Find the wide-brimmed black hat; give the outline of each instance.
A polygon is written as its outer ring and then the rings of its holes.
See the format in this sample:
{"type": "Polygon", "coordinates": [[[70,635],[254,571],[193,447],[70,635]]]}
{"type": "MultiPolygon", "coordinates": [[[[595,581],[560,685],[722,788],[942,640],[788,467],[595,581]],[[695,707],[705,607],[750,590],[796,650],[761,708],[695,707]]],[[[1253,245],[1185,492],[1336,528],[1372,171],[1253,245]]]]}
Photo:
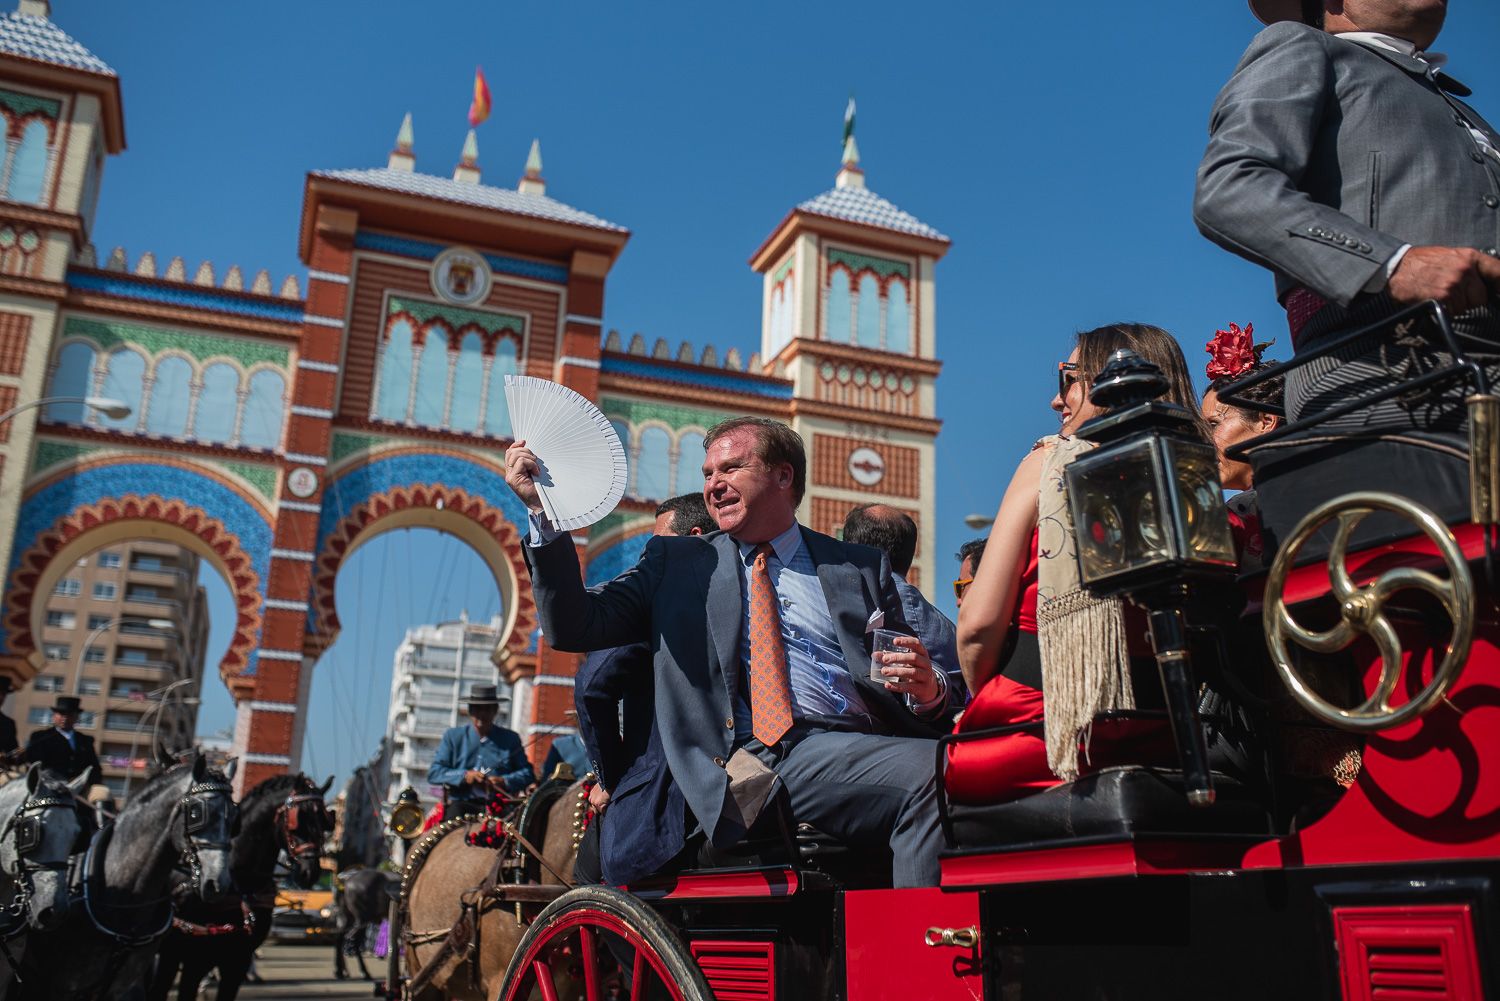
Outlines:
{"type": "Polygon", "coordinates": [[[52,712],[64,714],[76,714],[80,712],[81,705],[81,701],[78,697],[63,695],[58,696],[52,708],[52,712]]]}
{"type": "Polygon", "coordinates": [[[466,703],[471,707],[478,706],[494,706],[498,707],[499,703],[496,686],[492,684],[477,684],[472,686],[466,703]]]}

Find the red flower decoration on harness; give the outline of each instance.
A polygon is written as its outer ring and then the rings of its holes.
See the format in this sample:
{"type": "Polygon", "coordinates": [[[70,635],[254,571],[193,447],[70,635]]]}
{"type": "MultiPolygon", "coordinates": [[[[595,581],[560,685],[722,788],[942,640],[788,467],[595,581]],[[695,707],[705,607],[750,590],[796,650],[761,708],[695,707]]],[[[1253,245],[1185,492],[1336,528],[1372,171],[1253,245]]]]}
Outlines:
{"type": "Polygon", "coordinates": [[[1259,363],[1259,356],[1268,345],[1257,346],[1253,342],[1253,324],[1247,324],[1243,330],[1231,322],[1228,330],[1217,330],[1213,339],[1207,343],[1205,351],[1212,356],[1205,370],[1210,381],[1226,377],[1233,378],[1241,375],[1253,368],[1259,363]]]}

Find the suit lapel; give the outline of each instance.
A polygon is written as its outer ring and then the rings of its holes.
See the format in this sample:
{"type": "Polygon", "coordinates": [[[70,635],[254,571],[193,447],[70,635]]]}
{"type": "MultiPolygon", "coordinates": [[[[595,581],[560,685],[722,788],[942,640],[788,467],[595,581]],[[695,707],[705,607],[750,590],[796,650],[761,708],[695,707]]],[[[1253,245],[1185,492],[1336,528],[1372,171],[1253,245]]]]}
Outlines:
{"type": "Polygon", "coordinates": [[[701,585],[706,585],[707,596],[705,609],[708,631],[712,644],[712,653],[733,706],[736,695],[739,672],[739,649],[743,610],[742,595],[742,577],[740,573],[738,548],[728,534],[718,534],[701,550],[697,565],[701,585]]]}
{"type": "Polygon", "coordinates": [[[856,678],[868,673],[869,654],[864,638],[868,615],[864,598],[864,589],[858,569],[846,559],[834,540],[803,527],[802,535],[818,574],[830,615],[838,634],[847,669],[856,678]]]}
{"type": "Polygon", "coordinates": [[[1411,56],[1357,39],[1345,39],[1375,54],[1414,76],[1429,80],[1438,87],[1460,97],[1467,97],[1472,94],[1472,90],[1440,69],[1429,78],[1428,73],[1429,68],[1428,64],[1411,56]]]}

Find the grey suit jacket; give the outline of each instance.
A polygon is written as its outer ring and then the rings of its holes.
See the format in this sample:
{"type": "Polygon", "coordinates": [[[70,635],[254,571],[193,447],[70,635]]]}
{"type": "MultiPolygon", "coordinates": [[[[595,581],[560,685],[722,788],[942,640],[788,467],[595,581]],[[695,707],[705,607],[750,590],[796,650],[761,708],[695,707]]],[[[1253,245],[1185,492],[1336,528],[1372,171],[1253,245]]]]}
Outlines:
{"type": "Polygon", "coordinates": [[[1496,254],[1500,243],[1500,162],[1482,153],[1459,117],[1460,113],[1500,146],[1495,130],[1453,95],[1468,90],[1439,73],[1436,83],[1425,76],[1420,61],[1292,22],[1267,27],[1255,38],[1213,106],[1208,147],[1199,169],[1194,210],[1199,229],[1212,241],[1275,272],[1278,299],[1298,284],[1347,307],[1403,244],[1469,247],[1496,254]]]}
{"type": "MultiPolygon", "coordinates": [[[[729,536],[717,532],[703,537],[654,537],[635,566],[613,580],[585,590],[571,537],[565,535],[540,548],[524,547],[544,636],[553,647],[563,652],[585,652],[642,641],[652,647],[656,719],[670,772],[680,785],[689,808],[715,845],[728,846],[743,837],[736,810],[725,811],[729,782],[724,765],[732,753],[735,734],[734,708],[741,678],[742,583],[737,546],[729,536]]],[[[845,543],[803,528],[804,540],[817,570],[850,672],[868,708],[887,733],[930,738],[939,735],[947,706],[938,706],[928,719],[918,719],[900,700],[867,678],[871,650],[865,627],[875,609],[884,611],[885,627],[909,634],[885,555],[876,549],[845,543]]]]}

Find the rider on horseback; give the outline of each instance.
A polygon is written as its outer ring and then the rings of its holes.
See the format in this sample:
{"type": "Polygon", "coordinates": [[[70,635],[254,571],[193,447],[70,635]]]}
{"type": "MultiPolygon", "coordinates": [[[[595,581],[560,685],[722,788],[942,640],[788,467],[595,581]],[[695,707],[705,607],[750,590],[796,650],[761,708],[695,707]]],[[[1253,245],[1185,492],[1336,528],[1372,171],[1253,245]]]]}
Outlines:
{"type": "Polygon", "coordinates": [[[496,685],[478,684],[471,688],[468,701],[470,723],[452,727],[445,732],[428,775],[429,782],[444,787],[446,801],[444,816],[451,817],[466,813],[484,813],[489,802],[497,795],[520,792],[536,782],[535,774],[518,733],[494,723],[499,707],[496,685]]]}

